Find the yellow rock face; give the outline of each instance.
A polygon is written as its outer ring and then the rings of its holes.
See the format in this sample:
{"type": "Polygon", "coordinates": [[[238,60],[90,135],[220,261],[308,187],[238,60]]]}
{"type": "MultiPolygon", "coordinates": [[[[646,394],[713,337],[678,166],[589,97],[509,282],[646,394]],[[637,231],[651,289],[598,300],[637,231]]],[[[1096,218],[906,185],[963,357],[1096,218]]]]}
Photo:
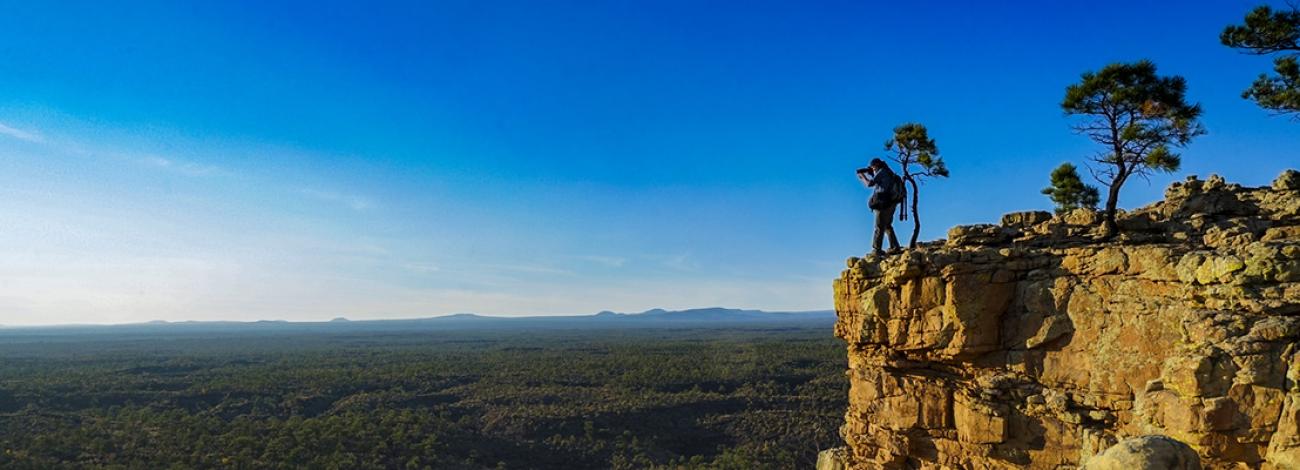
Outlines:
{"type": "Polygon", "coordinates": [[[852,258],[834,286],[838,322],[834,332],[848,343],[851,387],[843,434],[848,468],[1076,468],[1125,439],[1156,433],[1190,445],[1206,468],[1300,468],[1300,257],[1300,187],[1287,180],[1267,188],[1245,188],[1216,179],[1178,183],[1166,191],[1167,200],[1123,215],[1120,235],[1104,242],[1095,237],[1096,214],[1080,210],[1055,219],[1032,212],[1005,216],[1003,224],[954,229],[945,245],[933,244],[882,260],[852,258]]]}

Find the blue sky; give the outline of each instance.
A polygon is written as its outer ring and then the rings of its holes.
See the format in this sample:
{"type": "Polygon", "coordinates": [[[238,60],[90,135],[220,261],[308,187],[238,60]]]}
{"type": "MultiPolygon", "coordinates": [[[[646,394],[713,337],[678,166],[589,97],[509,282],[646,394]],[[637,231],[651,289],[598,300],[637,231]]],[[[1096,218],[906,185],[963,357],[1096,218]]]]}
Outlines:
{"type": "Polygon", "coordinates": [[[1215,172],[1244,184],[1262,185],[1297,160],[1300,124],[1262,112],[1238,93],[1271,62],[1220,47],[1216,35],[1257,3],[1240,1],[1151,2],[709,2],[668,0],[651,2],[172,2],[7,2],[0,29],[0,324],[111,323],[153,320],[387,318],[471,312],[502,315],[565,314],[721,305],[775,310],[829,308],[830,284],[846,257],[867,252],[870,233],[865,191],[853,177],[900,122],[923,121],[937,140],[953,176],[922,188],[923,239],[938,238],[953,224],[994,221],[1003,212],[1051,207],[1039,192],[1052,168],[1064,161],[1081,163],[1094,147],[1071,133],[1058,101],[1081,72],[1113,62],[1150,58],[1166,73],[1186,76],[1190,98],[1203,103],[1208,133],[1185,151],[1183,171],[1129,184],[1120,205],[1132,208],[1158,199],[1168,181],[1215,172]]]}

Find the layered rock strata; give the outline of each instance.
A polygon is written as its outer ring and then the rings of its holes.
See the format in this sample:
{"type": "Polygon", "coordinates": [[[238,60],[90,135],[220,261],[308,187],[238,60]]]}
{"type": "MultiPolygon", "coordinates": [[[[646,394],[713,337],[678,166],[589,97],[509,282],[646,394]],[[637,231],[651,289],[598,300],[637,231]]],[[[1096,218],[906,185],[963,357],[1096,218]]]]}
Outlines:
{"type": "Polygon", "coordinates": [[[1039,212],[1007,214],[999,224],[955,227],[947,239],[885,259],[853,258],[834,286],[837,321],[834,334],[847,341],[851,387],[843,433],[849,468],[1016,468],[1053,469],[1078,467],[1123,439],[1146,435],[1164,435],[1187,444],[1199,455],[1205,468],[1300,469],[1300,356],[1295,355],[1300,334],[1300,173],[1288,170],[1269,187],[1246,188],[1212,177],[1204,181],[1193,178],[1170,186],[1163,201],[1119,216],[1120,235],[1104,241],[1098,236],[1099,214],[1085,209],[1060,216],[1039,212]]]}

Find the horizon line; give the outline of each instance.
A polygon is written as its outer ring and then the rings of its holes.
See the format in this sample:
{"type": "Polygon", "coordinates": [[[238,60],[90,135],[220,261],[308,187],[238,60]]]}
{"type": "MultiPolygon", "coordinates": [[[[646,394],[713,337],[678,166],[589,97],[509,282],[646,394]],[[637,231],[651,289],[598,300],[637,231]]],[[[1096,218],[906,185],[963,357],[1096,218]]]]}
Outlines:
{"type": "Polygon", "coordinates": [[[593,313],[568,314],[496,315],[483,314],[472,312],[459,312],[428,316],[410,317],[375,318],[352,319],[342,315],[322,320],[293,320],[271,319],[243,320],[167,320],[159,319],[133,322],[113,323],[62,323],[40,324],[0,324],[0,330],[19,329],[96,327],[167,325],[206,323],[237,324],[278,323],[299,324],[342,323],[404,321],[414,321],[467,316],[495,319],[523,319],[592,317],[608,313],[632,316],[658,311],[674,313],[719,309],[723,310],[756,312],[772,314],[798,314],[834,311],[834,308],[797,310],[772,310],[712,306],[679,309],[653,308],[638,312],[621,312],[609,310],[603,310],[593,313]]]}

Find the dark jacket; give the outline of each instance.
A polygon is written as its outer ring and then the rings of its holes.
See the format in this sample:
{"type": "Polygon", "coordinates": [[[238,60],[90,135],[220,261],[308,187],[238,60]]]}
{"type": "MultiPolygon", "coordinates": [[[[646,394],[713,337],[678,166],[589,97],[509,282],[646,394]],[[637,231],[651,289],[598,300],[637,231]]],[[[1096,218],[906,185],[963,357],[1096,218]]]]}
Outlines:
{"type": "Polygon", "coordinates": [[[869,207],[876,210],[883,209],[896,203],[899,193],[903,188],[899,187],[898,183],[899,179],[893,171],[887,167],[876,170],[875,175],[869,176],[863,173],[858,174],[861,181],[868,187],[873,189],[873,193],[868,203],[869,207]]]}

